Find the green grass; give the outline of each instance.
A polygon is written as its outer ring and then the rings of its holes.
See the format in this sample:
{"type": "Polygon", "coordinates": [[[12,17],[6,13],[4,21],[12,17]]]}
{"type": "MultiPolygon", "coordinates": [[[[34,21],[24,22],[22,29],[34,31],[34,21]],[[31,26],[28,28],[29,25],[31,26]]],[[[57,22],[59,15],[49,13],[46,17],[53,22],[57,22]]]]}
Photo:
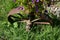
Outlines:
{"type": "Polygon", "coordinates": [[[26,26],[25,23],[21,23],[19,27],[18,28],[18,24],[17,23],[19,22],[14,23],[14,25],[9,24],[9,22],[7,20],[7,15],[9,11],[13,8],[15,4],[14,3],[12,0],[0,0],[0,40],[60,40],[60,27],[58,26],[53,27],[49,25],[41,25],[33,26],[33,28],[28,32],[26,32],[25,27],[26,26]]]}

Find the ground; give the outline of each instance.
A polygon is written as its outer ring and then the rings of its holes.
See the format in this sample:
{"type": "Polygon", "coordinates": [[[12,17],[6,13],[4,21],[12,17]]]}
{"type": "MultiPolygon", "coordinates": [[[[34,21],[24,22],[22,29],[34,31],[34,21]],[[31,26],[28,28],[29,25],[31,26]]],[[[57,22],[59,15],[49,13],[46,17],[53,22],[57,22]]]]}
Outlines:
{"type": "Polygon", "coordinates": [[[12,0],[0,0],[0,40],[60,40],[60,26],[59,25],[54,27],[53,27],[50,25],[39,25],[33,26],[29,32],[26,32],[25,27],[26,26],[25,23],[19,23],[21,24],[18,28],[18,24],[17,23],[19,22],[15,22],[14,25],[11,25],[7,20],[7,15],[9,11],[13,8],[15,4],[14,3],[12,0]]]}

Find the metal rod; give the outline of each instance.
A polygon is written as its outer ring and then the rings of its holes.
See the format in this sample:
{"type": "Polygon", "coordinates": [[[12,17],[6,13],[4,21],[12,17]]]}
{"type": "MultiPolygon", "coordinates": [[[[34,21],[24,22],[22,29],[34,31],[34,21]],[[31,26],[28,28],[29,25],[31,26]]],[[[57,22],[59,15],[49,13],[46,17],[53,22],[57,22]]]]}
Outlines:
{"type": "Polygon", "coordinates": [[[34,22],[34,24],[51,24],[48,22],[34,22]]]}

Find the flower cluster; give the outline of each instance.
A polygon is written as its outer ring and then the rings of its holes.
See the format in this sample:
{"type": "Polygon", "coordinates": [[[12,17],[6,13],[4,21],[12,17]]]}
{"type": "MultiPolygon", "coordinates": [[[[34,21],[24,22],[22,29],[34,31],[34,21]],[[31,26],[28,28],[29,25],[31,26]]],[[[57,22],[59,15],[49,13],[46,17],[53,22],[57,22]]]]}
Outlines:
{"type": "MultiPolygon", "coordinates": [[[[32,2],[33,4],[35,0],[32,0],[32,2]]],[[[36,2],[39,2],[39,0],[36,0],[36,2]]]]}

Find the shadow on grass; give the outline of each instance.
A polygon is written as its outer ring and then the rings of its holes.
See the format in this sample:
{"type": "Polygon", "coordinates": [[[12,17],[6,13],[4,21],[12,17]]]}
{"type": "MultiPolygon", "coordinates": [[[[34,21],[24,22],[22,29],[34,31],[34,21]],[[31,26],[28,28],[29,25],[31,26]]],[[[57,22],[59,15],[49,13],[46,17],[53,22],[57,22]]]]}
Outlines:
{"type": "Polygon", "coordinates": [[[53,27],[56,26],[60,26],[60,20],[56,19],[53,19],[53,27]]]}
{"type": "MultiPolygon", "coordinates": [[[[32,25],[30,30],[32,31],[30,32],[37,33],[37,31],[40,35],[41,30],[43,26],[44,25],[40,25],[37,24],[33,25],[32,25]]],[[[49,25],[53,28],[57,27],[60,28],[60,20],[56,19],[51,20],[53,21],[53,22],[52,26],[50,23],[49,25]]],[[[44,26],[46,26],[45,23],[44,26]]],[[[48,26],[47,25],[47,27],[48,27],[48,26]]],[[[44,31],[44,30],[43,29],[43,31],[44,31]]]]}
{"type": "Polygon", "coordinates": [[[30,30],[32,31],[30,32],[37,33],[38,32],[40,34],[42,27],[42,25],[39,25],[35,24],[33,25],[32,25],[30,30]]]}

